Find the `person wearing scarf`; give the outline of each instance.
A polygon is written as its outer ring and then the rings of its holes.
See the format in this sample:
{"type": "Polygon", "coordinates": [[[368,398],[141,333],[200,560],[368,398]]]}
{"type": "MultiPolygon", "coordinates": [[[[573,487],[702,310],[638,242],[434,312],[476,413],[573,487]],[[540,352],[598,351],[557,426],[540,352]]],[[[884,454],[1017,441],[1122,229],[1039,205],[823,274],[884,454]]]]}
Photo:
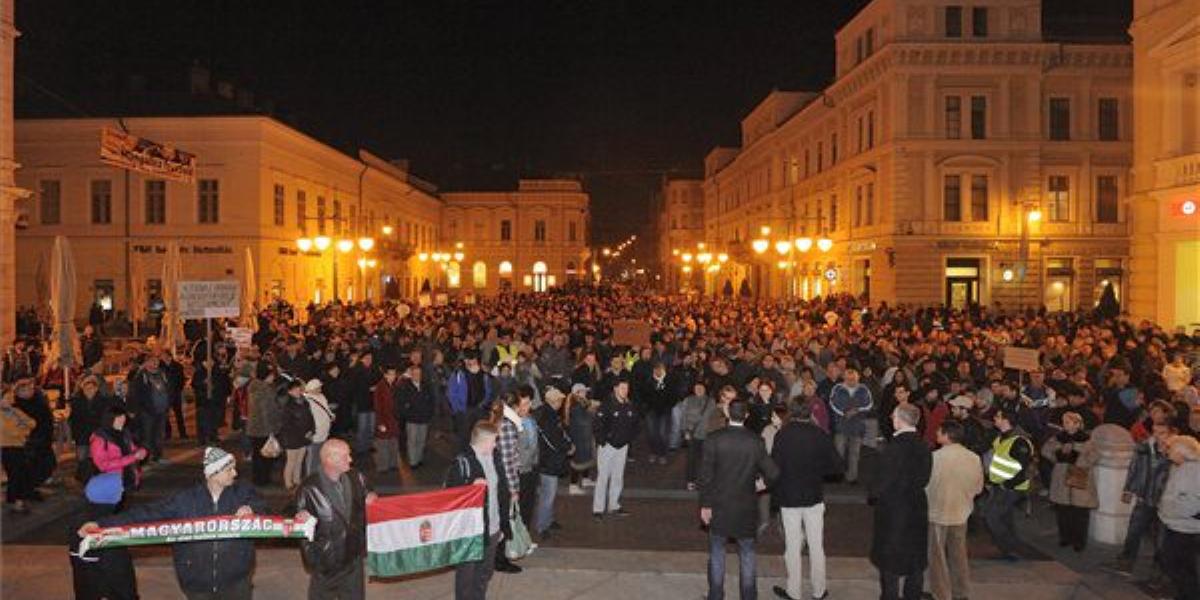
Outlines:
{"type": "Polygon", "coordinates": [[[1098,452],[1090,441],[1090,435],[1084,430],[1082,417],[1077,412],[1065,412],[1062,417],[1062,430],[1043,444],[1042,456],[1053,465],[1049,498],[1056,507],[1060,546],[1071,546],[1078,552],[1082,551],[1087,541],[1090,511],[1098,506],[1098,501],[1094,478],[1091,474],[1091,469],[1098,459],[1098,452]],[[1073,468],[1086,470],[1088,475],[1083,487],[1072,487],[1079,482],[1068,479],[1068,474],[1073,468]]]}
{"type": "Polygon", "coordinates": [[[140,486],[141,474],[139,462],[147,457],[148,452],[134,443],[131,435],[125,428],[128,418],[122,407],[114,405],[101,418],[101,425],[92,435],[89,442],[91,458],[99,473],[121,472],[125,489],[135,489],[140,486]]]}

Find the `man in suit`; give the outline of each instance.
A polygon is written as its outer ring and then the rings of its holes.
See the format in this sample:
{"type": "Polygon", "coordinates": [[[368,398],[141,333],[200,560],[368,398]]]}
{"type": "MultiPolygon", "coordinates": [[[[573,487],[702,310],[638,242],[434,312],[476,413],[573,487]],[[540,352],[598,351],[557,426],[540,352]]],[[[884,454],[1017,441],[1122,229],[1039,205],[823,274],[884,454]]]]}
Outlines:
{"type": "Polygon", "coordinates": [[[700,494],[700,518],[709,527],[710,549],[708,572],[709,590],[707,600],[724,600],[725,544],[730,537],[737,541],[740,569],[740,600],[755,600],[756,594],[754,542],[757,531],[758,509],[757,492],[760,476],[767,484],[778,478],[778,469],[767,453],[762,439],[744,426],[750,409],[744,400],[735,400],[728,405],[729,426],[711,434],[705,442],[698,486],[700,494]]]}
{"type": "Polygon", "coordinates": [[[921,414],[920,409],[910,403],[896,407],[892,414],[893,436],[880,455],[878,471],[868,499],[875,507],[874,528],[870,560],[880,573],[881,600],[897,600],[900,596],[900,579],[904,577],[903,600],[920,600],[923,589],[923,573],[927,565],[928,549],[928,504],[925,488],[931,478],[932,458],[927,445],[916,430],[921,414]]]}

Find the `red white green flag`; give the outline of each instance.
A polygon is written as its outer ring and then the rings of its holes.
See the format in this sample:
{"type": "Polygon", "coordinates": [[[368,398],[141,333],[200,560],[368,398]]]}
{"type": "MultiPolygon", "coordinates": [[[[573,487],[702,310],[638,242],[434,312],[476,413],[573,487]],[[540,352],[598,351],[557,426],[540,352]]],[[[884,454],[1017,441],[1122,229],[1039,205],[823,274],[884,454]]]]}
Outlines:
{"type": "Polygon", "coordinates": [[[483,512],[486,485],[466,485],[425,493],[382,497],[367,507],[368,572],[373,576],[394,577],[442,568],[465,562],[482,560],[484,553],[484,519],[483,512]]]}

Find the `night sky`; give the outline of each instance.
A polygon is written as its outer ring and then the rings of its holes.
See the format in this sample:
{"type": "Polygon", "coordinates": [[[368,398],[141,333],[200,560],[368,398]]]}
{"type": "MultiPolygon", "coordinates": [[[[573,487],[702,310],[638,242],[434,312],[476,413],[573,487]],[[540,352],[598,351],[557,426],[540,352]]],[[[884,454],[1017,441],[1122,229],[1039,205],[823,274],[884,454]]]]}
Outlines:
{"type": "MultiPolygon", "coordinates": [[[[18,115],[111,116],[122,111],[176,113],[193,108],[177,94],[186,90],[187,67],[197,61],[212,70],[214,80],[229,80],[256,93],[256,103],[271,102],[271,112],[317,138],[349,152],[361,147],[388,158],[410,158],[413,172],[445,189],[511,188],[519,176],[579,175],[593,194],[594,239],[603,242],[624,237],[648,219],[648,197],[663,175],[699,175],[704,154],[715,145],[737,143],[739,120],[771,89],[821,89],[831,78],[833,33],[868,1],[610,1],[432,0],[425,2],[262,2],[253,0],[156,2],[17,0],[17,24],[22,33],[17,46],[18,115]],[[131,73],[145,77],[145,93],[158,104],[137,104],[121,93],[131,73]]],[[[1112,38],[1127,29],[1132,0],[1045,0],[1047,29],[1112,38]]]]}

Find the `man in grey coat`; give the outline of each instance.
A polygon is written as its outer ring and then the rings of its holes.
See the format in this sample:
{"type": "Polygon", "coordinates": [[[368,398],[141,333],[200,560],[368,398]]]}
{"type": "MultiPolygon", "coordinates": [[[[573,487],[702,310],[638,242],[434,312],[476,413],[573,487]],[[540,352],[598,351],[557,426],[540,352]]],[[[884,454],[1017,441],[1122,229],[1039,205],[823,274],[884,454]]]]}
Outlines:
{"type": "Polygon", "coordinates": [[[728,406],[729,426],[711,434],[705,443],[698,485],[700,496],[700,518],[709,527],[710,547],[708,574],[708,600],[724,600],[725,544],[730,537],[737,541],[740,570],[740,594],[742,600],[756,599],[755,560],[754,545],[758,521],[757,490],[778,478],[779,470],[768,454],[761,438],[744,426],[750,409],[744,400],[735,400],[728,406]]]}

